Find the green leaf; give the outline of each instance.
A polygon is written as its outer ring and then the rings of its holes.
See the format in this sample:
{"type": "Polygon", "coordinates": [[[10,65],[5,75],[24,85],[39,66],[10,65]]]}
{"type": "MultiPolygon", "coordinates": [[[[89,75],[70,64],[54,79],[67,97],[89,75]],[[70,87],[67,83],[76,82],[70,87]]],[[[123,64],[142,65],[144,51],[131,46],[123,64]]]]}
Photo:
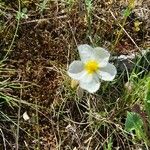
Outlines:
{"type": "Polygon", "coordinates": [[[27,9],[25,6],[22,10],[23,13],[26,14],[28,10],[27,9]]]}
{"type": "Polygon", "coordinates": [[[143,122],[139,115],[137,113],[133,112],[127,112],[127,118],[125,124],[125,129],[129,132],[130,132],[134,130],[138,131],[136,132],[141,131],[141,127],[143,126],[143,122]]]}
{"type": "Polygon", "coordinates": [[[22,12],[20,12],[18,11],[16,15],[16,19],[18,20],[23,19],[27,19],[28,18],[27,14],[26,14],[22,12]]]}
{"type": "Polygon", "coordinates": [[[148,78],[147,83],[147,87],[145,99],[145,108],[147,113],[149,117],[150,120],[150,78],[148,78]]]}
{"type": "MultiPolygon", "coordinates": [[[[150,77],[148,81],[147,87],[146,100],[148,103],[150,100],[150,77]]],[[[149,109],[150,109],[150,108],[149,107],[149,109]]]]}
{"type": "Polygon", "coordinates": [[[127,17],[130,15],[131,11],[129,8],[126,8],[123,14],[126,18],[127,17]]]}
{"type": "Polygon", "coordinates": [[[112,150],[113,145],[112,138],[111,136],[108,140],[108,141],[104,146],[104,150],[112,150]]]}

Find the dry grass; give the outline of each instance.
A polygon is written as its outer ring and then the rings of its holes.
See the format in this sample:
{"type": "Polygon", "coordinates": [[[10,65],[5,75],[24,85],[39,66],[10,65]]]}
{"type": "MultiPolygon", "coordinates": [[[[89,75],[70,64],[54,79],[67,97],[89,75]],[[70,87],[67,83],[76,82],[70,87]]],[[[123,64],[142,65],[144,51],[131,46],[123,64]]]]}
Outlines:
{"type": "MultiPolygon", "coordinates": [[[[34,0],[30,1],[26,0],[18,1],[4,2],[0,1],[0,43],[1,52],[0,57],[2,61],[7,54],[7,59],[3,62],[7,67],[15,70],[14,73],[7,72],[9,81],[19,83],[20,87],[14,88],[10,87],[11,91],[13,107],[11,107],[5,102],[1,104],[3,114],[0,123],[0,140],[2,144],[0,144],[0,149],[33,149],[46,150],[50,149],[81,150],[95,150],[103,149],[107,150],[116,149],[132,149],[145,148],[144,142],[135,139],[124,130],[124,126],[127,110],[131,110],[132,103],[130,100],[130,93],[125,92],[124,84],[130,79],[126,74],[127,70],[118,70],[117,78],[112,83],[102,83],[101,89],[95,94],[91,95],[85,92],[82,94],[81,90],[72,89],[70,86],[70,80],[66,73],[66,69],[71,61],[78,58],[77,51],[77,45],[85,43],[95,46],[101,46],[111,50],[111,55],[132,54],[141,50],[149,48],[149,23],[148,18],[149,16],[148,1],[139,1],[132,10],[129,16],[125,17],[124,13],[129,3],[124,1],[98,0],[93,2],[89,0],[83,1],[74,0],[54,1],[50,1],[46,0],[42,1],[34,0]],[[30,118],[28,121],[23,120],[22,115],[26,110],[30,118]],[[135,21],[140,21],[139,31],[136,31],[135,21]],[[17,3],[20,2],[20,11],[17,3]],[[143,16],[138,12],[142,12],[143,16]]],[[[133,98],[136,102],[137,95],[133,98]]],[[[3,75],[1,79],[3,81],[5,79],[3,75]]],[[[129,73],[130,77],[134,74],[129,73]]]]}

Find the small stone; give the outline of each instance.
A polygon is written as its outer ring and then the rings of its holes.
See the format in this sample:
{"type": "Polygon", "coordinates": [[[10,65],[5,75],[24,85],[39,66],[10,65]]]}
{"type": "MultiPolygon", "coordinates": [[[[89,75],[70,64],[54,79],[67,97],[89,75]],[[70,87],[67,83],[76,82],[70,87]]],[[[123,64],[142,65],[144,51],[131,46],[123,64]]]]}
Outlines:
{"type": "Polygon", "coordinates": [[[30,119],[27,113],[28,112],[24,112],[23,117],[24,120],[26,121],[30,119]]]}

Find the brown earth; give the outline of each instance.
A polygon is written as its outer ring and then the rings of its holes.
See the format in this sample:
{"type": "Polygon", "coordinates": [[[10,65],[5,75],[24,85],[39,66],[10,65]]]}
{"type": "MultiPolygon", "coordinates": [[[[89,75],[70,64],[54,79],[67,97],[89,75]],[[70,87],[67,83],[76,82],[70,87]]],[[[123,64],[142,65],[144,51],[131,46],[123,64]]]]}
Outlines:
{"type": "MultiPolygon", "coordinates": [[[[11,81],[27,81],[35,85],[23,89],[22,99],[34,104],[37,103],[42,107],[46,107],[48,110],[40,109],[39,118],[39,125],[33,121],[25,123],[21,119],[21,127],[33,136],[37,135],[39,131],[41,149],[55,149],[57,140],[60,138],[58,133],[57,122],[60,121],[61,127],[59,132],[64,132],[63,137],[67,134],[64,130],[67,124],[63,123],[63,118],[59,120],[51,114],[50,108],[54,100],[60,99],[64,91],[62,83],[64,79],[65,73],[63,70],[66,70],[69,63],[77,57],[76,54],[77,44],[81,44],[85,43],[92,44],[88,36],[89,32],[88,23],[86,19],[86,12],[85,5],[82,1],[78,1],[70,7],[66,4],[62,2],[50,2],[46,5],[46,9],[41,12],[38,6],[39,2],[37,1],[31,1],[27,3],[27,1],[23,1],[22,6],[28,8],[28,19],[21,19],[17,35],[7,62],[9,67],[14,68],[17,72],[11,76],[11,81]],[[64,76],[62,76],[63,72],[64,76]]],[[[122,21],[122,15],[123,11],[127,6],[123,3],[111,3],[111,1],[104,2],[102,1],[94,2],[94,9],[92,13],[92,18],[91,31],[90,35],[93,41],[94,45],[102,46],[111,49],[111,44],[116,39],[116,34],[120,29],[117,23],[122,21]],[[117,19],[116,22],[110,12],[111,9],[117,19]]],[[[6,14],[1,16],[2,21],[5,25],[3,29],[0,33],[1,49],[2,52],[1,59],[4,55],[5,51],[9,46],[15,31],[16,23],[15,15],[18,8],[17,2],[13,1],[4,4],[7,6],[5,10],[6,14]]],[[[134,11],[128,18],[125,27],[126,30],[130,35],[139,47],[146,48],[148,47],[148,27],[146,18],[140,18],[134,11]],[[134,20],[138,20],[142,23],[138,32],[134,31],[134,20]]],[[[116,46],[112,53],[113,54],[130,54],[138,50],[128,37],[127,35],[123,33],[122,38],[116,46]]],[[[29,147],[29,149],[36,149],[38,141],[34,140],[28,135],[23,132],[25,131],[20,131],[19,143],[21,144],[20,149],[27,149],[24,147],[29,147]]],[[[35,112],[32,108],[23,105],[21,112],[28,111],[30,117],[36,119],[35,112]]],[[[8,147],[13,149],[15,137],[7,130],[6,139],[11,134],[10,144],[8,147]]],[[[78,147],[78,141],[69,146],[73,147],[78,147]]],[[[74,104],[71,103],[73,111],[75,111],[74,104]]],[[[141,9],[141,5],[136,7],[136,9],[141,9]]],[[[70,143],[65,140],[64,145],[70,143]]],[[[2,11],[4,11],[4,7],[0,7],[2,11]]],[[[10,114],[15,114],[12,110],[10,114]]],[[[67,135],[66,139],[71,136],[67,135]]],[[[11,127],[7,125],[9,129],[11,127]]],[[[15,113],[17,116],[17,111],[15,113]]],[[[63,149],[68,149],[64,147],[63,149]]]]}

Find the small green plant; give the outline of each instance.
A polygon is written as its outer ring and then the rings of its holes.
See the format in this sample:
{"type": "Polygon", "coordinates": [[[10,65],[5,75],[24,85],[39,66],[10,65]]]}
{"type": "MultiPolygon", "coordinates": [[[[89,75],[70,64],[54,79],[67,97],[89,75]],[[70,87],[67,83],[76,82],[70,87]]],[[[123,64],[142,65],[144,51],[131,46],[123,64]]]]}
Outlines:
{"type": "Polygon", "coordinates": [[[112,150],[113,146],[112,138],[110,137],[108,140],[107,145],[104,145],[104,150],[112,150]]]}
{"type": "Polygon", "coordinates": [[[92,0],[85,0],[85,3],[87,12],[86,16],[88,24],[88,33],[89,31],[88,35],[91,36],[91,32],[92,18],[92,11],[93,9],[92,0]]]}
{"type": "Polygon", "coordinates": [[[41,14],[42,12],[43,14],[43,12],[46,8],[48,1],[49,0],[41,0],[39,6],[41,14]]]}
{"type": "Polygon", "coordinates": [[[148,146],[149,146],[149,142],[148,137],[146,134],[147,132],[145,128],[143,127],[145,127],[144,124],[145,123],[139,114],[135,112],[127,112],[127,116],[125,124],[125,130],[128,132],[133,133],[134,130],[135,132],[136,137],[139,141],[140,140],[144,141],[145,145],[148,146]]]}
{"type": "Polygon", "coordinates": [[[19,11],[17,11],[16,18],[18,20],[23,19],[27,19],[28,17],[27,12],[27,8],[23,8],[21,12],[19,11]]]}
{"type": "Polygon", "coordinates": [[[149,119],[148,121],[150,126],[150,77],[149,77],[147,81],[147,88],[144,102],[146,111],[148,115],[148,119],[149,119]]]}
{"type": "Polygon", "coordinates": [[[16,14],[16,18],[17,22],[16,27],[13,38],[9,47],[5,55],[1,61],[0,59],[0,63],[6,60],[8,56],[8,55],[12,49],[14,43],[17,36],[17,34],[19,27],[20,21],[22,16],[21,13],[21,4],[20,0],[18,0],[18,10],[16,14]]]}
{"type": "Polygon", "coordinates": [[[131,93],[130,92],[130,97],[133,101],[131,102],[135,103],[135,98],[137,103],[135,109],[133,106],[133,112],[127,112],[127,116],[125,124],[125,127],[126,131],[131,132],[135,131],[136,138],[139,140],[143,140],[145,144],[149,146],[148,131],[148,127],[150,127],[150,78],[145,76],[143,79],[138,79],[136,76],[136,78],[133,85],[134,86],[131,93]],[[139,107],[143,104],[143,107],[141,108],[139,107]],[[146,117],[147,115],[148,117],[148,118],[146,117]],[[140,104],[141,102],[142,104],[140,104]]]}
{"type": "Polygon", "coordinates": [[[139,115],[140,114],[138,114],[134,112],[127,112],[127,118],[125,123],[125,127],[126,131],[131,132],[132,132],[134,129],[136,134],[138,138],[138,139],[142,139],[144,137],[142,128],[143,126],[143,122],[139,115]]]}
{"type": "Polygon", "coordinates": [[[132,11],[133,7],[134,9],[135,0],[129,0],[129,2],[128,6],[125,10],[123,14],[123,21],[122,26],[118,33],[114,43],[112,47],[112,49],[114,49],[118,43],[122,34],[124,26],[125,26],[127,19],[130,15],[132,11]]]}
{"type": "Polygon", "coordinates": [[[65,0],[66,6],[67,4],[68,11],[72,11],[71,10],[75,2],[75,0],[65,0]]]}

